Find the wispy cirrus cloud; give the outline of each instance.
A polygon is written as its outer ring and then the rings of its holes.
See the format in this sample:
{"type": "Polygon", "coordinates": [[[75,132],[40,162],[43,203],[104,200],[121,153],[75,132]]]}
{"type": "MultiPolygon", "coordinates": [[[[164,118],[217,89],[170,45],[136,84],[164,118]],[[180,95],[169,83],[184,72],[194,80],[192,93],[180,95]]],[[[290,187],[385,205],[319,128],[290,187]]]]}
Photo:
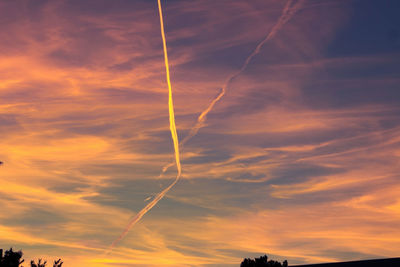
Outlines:
{"type": "MultiPolygon", "coordinates": [[[[308,1],[260,51],[209,114],[205,127],[185,145],[182,155],[183,179],[127,236],[115,254],[103,257],[104,250],[120,232],[120,224],[127,221],[173,178],[174,169],[159,177],[162,166],[171,161],[173,149],[169,134],[161,43],[155,1],[100,1],[1,2],[0,87],[1,173],[0,204],[8,210],[0,215],[2,244],[23,249],[27,257],[63,258],[69,264],[84,266],[140,265],[177,266],[181,263],[193,266],[237,266],[241,258],[268,253],[279,259],[289,258],[290,264],[375,257],[397,256],[393,248],[398,247],[396,232],[399,224],[398,171],[399,148],[398,71],[396,33],[391,30],[397,24],[391,8],[369,1],[355,7],[353,1],[308,1]],[[360,26],[374,24],[366,35],[360,26]],[[374,36],[374,42],[368,42],[368,36],[374,36]]],[[[226,77],[238,68],[280,17],[284,1],[262,1],[246,2],[217,1],[165,2],[166,31],[175,93],[176,120],[179,138],[186,135],[200,113],[218,93],[226,77]]]]}

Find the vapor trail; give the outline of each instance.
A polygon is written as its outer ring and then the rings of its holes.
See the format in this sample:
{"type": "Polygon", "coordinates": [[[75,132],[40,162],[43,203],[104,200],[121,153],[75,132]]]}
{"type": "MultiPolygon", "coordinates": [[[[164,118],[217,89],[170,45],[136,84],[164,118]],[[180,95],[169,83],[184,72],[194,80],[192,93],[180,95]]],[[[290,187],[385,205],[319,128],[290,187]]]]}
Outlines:
{"type": "Polygon", "coordinates": [[[180,178],[181,174],[181,169],[179,147],[179,143],[176,129],[173,103],[172,90],[170,79],[169,67],[165,34],[163,20],[162,9],[160,0],[158,0],[158,8],[159,12],[161,33],[163,44],[164,57],[166,72],[166,77],[168,86],[169,98],[168,102],[169,112],[170,131],[174,146],[175,156],[175,161],[177,168],[177,175],[174,181],[166,188],[162,191],[150,202],[138,213],[134,216],[125,229],[117,239],[111,244],[110,249],[112,249],[120,240],[124,238],[129,231],[148,211],[158,203],[173,186],[177,183],[180,178]]]}
{"type": "Polygon", "coordinates": [[[300,8],[302,1],[298,1],[291,9],[291,7],[293,0],[288,0],[283,10],[281,15],[276,23],[271,30],[267,35],[256,47],[253,51],[246,59],[244,63],[240,69],[228,77],[223,85],[220,93],[213,99],[209,105],[199,116],[196,124],[192,128],[187,136],[182,141],[181,145],[183,145],[190,139],[197,134],[200,128],[204,127],[204,123],[208,114],[213,108],[214,106],[226,93],[227,88],[232,81],[244,71],[253,57],[259,53],[262,46],[268,41],[274,37],[279,30],[292,16],[296,11],[300,8]]]}
{"type": "MultiPolygon", "coordinates": [[[[199,116],[195,125],[191,129],[188,135],[181,141],[180,145],[182,148],[184,144],[197,134],[199,130],[203,127],[205,122],[207,118],[208,113],[212,110],[214,106],[226,93],[226,91],[230,83],[245,70],[252,58],[259,53],[262,46],[268,41],[273,38],[283,25],[285,25],[290,19],[301,7],[303,3],[303,0],[298,0],[292,7],[293,0],[288,0],[284,7],[281,15],[276,23],[269,32],[266,36],[256,47],[252,52],[246,59],[244,63],[240,69],[229,76],[225,81],[222,87],[220,92],[211,102],[208,106],[199,116]]],[[[161,175],[167,171],[169,167],[173,166],[174,162],[168,164],[163,167],[161,175]]]]}
{"type": "MultiPolygon", "coordinates": [[[[179,148],[179,144],[176,130],[174,113],[172,95],[172,90],[170,80],[168,59],[162,12],[160,0],[158,0],[158,5],[160,20],[161,33],[163,41],[163,46],[167,80],[169,92],[169,108],[170,130],[174,145],[175,155],[175,161],[163,167],[162,173],[165,173],[168,168],[176,164],[178,173],[174,181],[166,188],[162,191],[138,213],[133,217],[119,237],[111,244],[110,249],[116,246],[118,242],[124,238],[129,231],[149,210],[155,206],[178,181],[181,175],[181,169],[179,148]]],[[[258,54],[262,46],[268,41],[273,38],[280,29],[293,15],[302,6],[303,0],[298,1],[292,6],[293,0],[288,0],[276,24],[272,28],[265,38],[261,41],[247,58],[241,68],[226,79],[221,89],[221,92],[213,99],[209,105],[199,116],[196,123],[192,128],[187,136],[181,141],[180,146],[182,146],[198,133],[199,129],[203,127],[207,117],[207,114],[212,110],[214,106],[225,94],[227,88],[232,81],[244,71],[253,57],[258,54]]]]}

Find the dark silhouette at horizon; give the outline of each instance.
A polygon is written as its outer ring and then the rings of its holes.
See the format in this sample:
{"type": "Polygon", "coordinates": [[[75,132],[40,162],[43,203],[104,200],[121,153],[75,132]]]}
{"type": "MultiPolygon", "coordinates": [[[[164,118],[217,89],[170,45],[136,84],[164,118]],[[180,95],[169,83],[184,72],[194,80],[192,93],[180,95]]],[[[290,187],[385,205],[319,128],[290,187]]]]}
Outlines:
{"type": "MultiPolygon", "coordinates": [[[[23,254],[21,250],[17,251],[13,251],[12,247],[10,249],[5,251],[4,256],[3,255],[3,249],[0,249],[0,267],[24,267],[20,265],[24,262],[24,259],[22,259],[23,254]]],[[[31,267],[46,267],[47,261],[42,261],[42,259],[37,259],[39,260],[36,264],[34,260],[31,260],[31,264],[30,262],[31,267]]],[[[59,259],[54,261],[53,266],[54,267],[62,267],[63,262],[59,259]]]]}
{"type": "Polygon", "coordinates": [[[242,262],[240,266],[241,267],[288,267],[288,263],[286,260],[282,263],[272,260],[268,260],[268,256],[266,255],[262,256],[258,257],[260,258],[255,258],[254,260],[249,258],[245,258],[242,262]]]}
{"type": "Polygon", "coordinates": [[[296,265],[291,265],[289,266],[286,260],[282,263],[272,260],[268,260],[268,256],[266,255],[254,259],[246,258],[244,259],[239,267],[291,267],[350,267],[400,267],[400,257],[398,258],[371,259],[369,260],[347,261],[345,262],[323,263],[314,264],[296,265]]]}
{"type": "Polygon", "coordinates": [[[368,260],[348,261],[344,262],[326,263],[311,264],[301,265],[294,265],[291,267],[400,267],[400,257],[399,258],[395,258],[373,259],[368,260]]]}
{"type": "Polygon", "coordinates": [[[0,267],[18,267],[24,262],[23,258],[21,261],[23,254],[21,250],[16,252],[11,248],[5,252],[3,257],[3,249],[0,249],[0,267]]]}
{"type": "MultiPolygon", "coordinates": [[[[377,259],[363,260],[342,262],[328,263],[309,264],[301,265],[289,265],[292,267],[400,267],[400,257],[396,258],[391,258],[377,259]]],[[[24,262],[22,250],[15,251],[11,248],[5,251],[3,256],[3,249],[0,249],[0,267],[25,267],[21,265],[24,262]]],[[[287,260],[285,260],[281,263],[277,261],[272,260],[268,260],[268,256],[264,255],[254,259],[246,258],[241,262],[240,267],[289,267],[287,260]]],[[[30,263],[30,267],[46,267],[47,261],[38,258],[37,264],[33,259],[30,263]]],[[[58,260],[54,260],[53,267],[62,267],[63,263],[59,258],[58,260]]]]}

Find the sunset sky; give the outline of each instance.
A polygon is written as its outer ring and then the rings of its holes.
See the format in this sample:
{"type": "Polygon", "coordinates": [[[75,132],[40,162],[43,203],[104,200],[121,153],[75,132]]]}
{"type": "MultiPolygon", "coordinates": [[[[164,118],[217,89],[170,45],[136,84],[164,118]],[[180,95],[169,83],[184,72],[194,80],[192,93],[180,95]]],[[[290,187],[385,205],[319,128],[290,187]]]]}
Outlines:
{"type": "Polygon", "coordinates": [[[198,117],[218,95],[226,80],[241,69],[246,60],[271,31],[276,31],[227,87],[226,92],[210,111],[202,128],[181,149],[182,177],[160,202],[144,216],[112,250],[108,250],[134,216],[175,179],[178,169],[173,165],[162,175],[163,167],[174,161],[174,149],[169,128],[168,96],[157,0],[0,0],[0,162],[0,248],[23,249],[25,261],[35,258],[63,259],[65,267],[168,266],[238,267],[242,259],[266,254],[276,260],[288,260],[289,264],[314,263],[400,256],[400,0],[259,0],[162,0],[178,137],[182,141],[196,123],[198,117]],[[289,4],[289,16],[282,15],[289,4]]]}

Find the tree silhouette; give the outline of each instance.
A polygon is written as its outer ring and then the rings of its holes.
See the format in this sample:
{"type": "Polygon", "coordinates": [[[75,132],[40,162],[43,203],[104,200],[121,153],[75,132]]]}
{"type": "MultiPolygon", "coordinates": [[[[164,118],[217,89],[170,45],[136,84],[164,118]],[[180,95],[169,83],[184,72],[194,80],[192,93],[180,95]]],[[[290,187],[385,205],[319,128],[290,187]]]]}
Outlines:
{"type": "MultiPolygon", "coordinates": [[[[12,250],[12,248],[10,248],[10,250],[5,251],[4,256],[3,255],[3,249],[0,249],[0,267],[24,267],[20,265],[25,261],[23,259],[21,260],[23,254],[21,250],[16,252],[12,250]]],[[[47,260],[42,262],[42,258],[41,260],[40,258],[36,264],[34,260],[31,261],[30,266],[33,267],[46,267],[47,260]]],[[[54,267],[62,267],[63,262],[59,259],[54,261],[53,266],[54,267]]]]}
{"type": "Polygon", "coordinates": [[[63,261],[62,263],[61,259],[56,260],[58,261],[54,261],[53,267],[62,267],[63,261]]]}
{"type": "Polygon", "coordinates": [[[5,251],[4,256],[3,255],[3,251],[4,250],[0,249],[0,267],[19,267],[24,261],[23,259],[21,260],[23,254],[22,251],[20,251],[14,252],[11,247],[10,250],[5,251]]]}
{"type": "Polygon", "coordinates": [[[285,260],[283,263],[283,264],[277,261],[271,260],[268,261],[268,257],[269,256],[265,255],[258,258],[253,259],[247,258],[244,259],[241,264],[240,267],[286,267],[288,266],[288,262],[285,260]]]}
{"type": "Polygon", "coordinates": [[[44,261],[42,264],[42,259],[39,259],[37,264],[33,261],[35,260],[31,260],[31,267],[45,267],[47,262],[48,261],[44,261]]]}
{"type": "MultiPolygon", "coordinates": [[[[44,261],[42,264],[42,259],[40,259],[39,258],[38,263],[35,263],[32,259],[31,263],[31,267],[46,267],[47,261],[44,261]]],[[[62,263],[61,259],[59,259],[54,261],[53,267],[62,267],[63,261],[62,263]]]]}

